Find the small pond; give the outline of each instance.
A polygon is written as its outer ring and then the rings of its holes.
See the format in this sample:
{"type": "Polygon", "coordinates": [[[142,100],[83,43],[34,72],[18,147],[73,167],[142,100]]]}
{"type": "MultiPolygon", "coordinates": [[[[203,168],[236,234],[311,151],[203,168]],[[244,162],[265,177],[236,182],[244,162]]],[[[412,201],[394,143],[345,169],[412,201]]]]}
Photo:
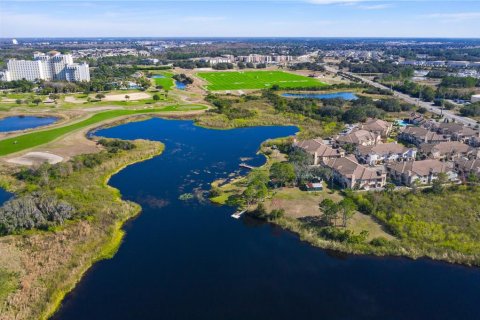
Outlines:
{"type": "Polygon", "coordinates": [[[11,116],[13,117],[8,117],[0,119],[0,132],[8,132],[20,130],[30,129],[39,127],[49,125],[58,121],[58,118],[54,117],[25,116],[11,116]]]}
{"type": "Polygon", "coordinates": [[[2,206],[4,202],[5,202],[10,199],[13,195],[5,190],[0,188],[0,206],[2,206]]]}
{"type": "Polygon", "coordinates": [[[187,85],[179,81],[175,81],[175,85],[177,89],[181,90],[185,90],[187,86],[187,85]]]}
{"type": "Polygon", "coordinates": [[[333,93],[327,93],[323,94],[317,93],[286,93],[282,94],[283,97],[294,98],[298,98],[319,99],[337,99],[350,100],[354,100],[358,99],[358,96],[352,92],[337,92],[333,93]]]}

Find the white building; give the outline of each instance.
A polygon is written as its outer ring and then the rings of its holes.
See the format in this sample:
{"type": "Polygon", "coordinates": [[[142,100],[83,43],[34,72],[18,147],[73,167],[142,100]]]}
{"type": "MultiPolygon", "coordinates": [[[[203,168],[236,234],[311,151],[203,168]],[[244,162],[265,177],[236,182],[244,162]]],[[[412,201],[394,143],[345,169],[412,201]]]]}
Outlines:
{"type": "Polygon", "coordinates": [[[3,74],[6,81],[20,80],[25,79],[30,81],[41,80],[53,80],[76,81],[90,81],[89,67],[86,63],[79,64],[73,62],[73,57],[69,54],[62,54],[56,51],[52,51],[46,54],[38,52],[34,53],[34,60],[22,60],[10,59],[7,63],[7,71],[3,74]]]}

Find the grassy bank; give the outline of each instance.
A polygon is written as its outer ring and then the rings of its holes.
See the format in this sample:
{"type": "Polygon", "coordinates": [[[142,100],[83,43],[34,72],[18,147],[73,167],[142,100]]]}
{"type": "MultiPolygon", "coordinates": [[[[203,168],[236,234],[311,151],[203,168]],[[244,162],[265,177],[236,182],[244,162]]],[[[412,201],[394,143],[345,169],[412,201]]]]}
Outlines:
{"type": "Polygon", "coordinates": [[[34,132],[10,138],[2,140],[0,140],[0,156],[2,156],[38,146],[52,141],[71,132],[100,122],[122,116],[155,113],[198,110],[206,109],[206,107],[201,105],[173,105],[162,108],[156,109],[121,110],[117,110],[102,112],[96,114],[82,121],[60,127],[44,130],[34,132]]]}
{"type": "MultiPolygon", "coordinates": [[[[112,257],[121,243],[124,233],[121,228],[124,222],[140,213],[140,206],[134,203],[122,200],[119,191],[107,185],[109,178],[127,165],[148,159],[161,153],[164,147],[161,143],[141,140],[137,140],[135,149],[127,151],[120,151],[97,166],[76,171],[67,177],[51,180],[47,186],[41,186],[42,190],[55,194],[58,198],[67,202],[74,206],[76,210],[75,218],[64,225],[49,231],[30,231],[0,238],[0,252],[12,256],[4,258],[0,261],[21,261],[20,266],[9,266],[5,263],[5,274],[13,284],[21,284],[6,296],[0,305],[0,313],[3,319],[47,319],[59,306],[65,295],[72,290],[83,274],[96,261],[112,257]],[[10,278],[13,273],[15,278],[10,278]]],[[[5,171],[0,177],[2,181],[8,181],[9,188],[20,193],[29,192],[41,187],[13,179],[5,171]]]]}

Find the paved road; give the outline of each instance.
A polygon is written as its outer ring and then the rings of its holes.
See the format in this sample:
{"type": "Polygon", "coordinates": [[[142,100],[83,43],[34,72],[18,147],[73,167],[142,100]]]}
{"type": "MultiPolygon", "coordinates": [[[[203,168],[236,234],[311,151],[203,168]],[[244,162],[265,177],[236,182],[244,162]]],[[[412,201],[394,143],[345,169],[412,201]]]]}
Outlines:
{"type": "MultiPolygon", "coordinates": [[[[447,110],[442,110],[438,107],[433,105],[433,103],[421,101],[406,94],[397,91],[393,91],[395,97],[399,98],[410,104],[418,105],[425,108],[431,112],[436,114],[443,115],[445,118],[450,119],[468,126],[468,125],[473,127],[477,125],[477,121],[473,119],[466,117],[459,116],[447,110]]],[[[358,79],[363,82],[380,89],[391,90],[390,88],[378,83],[368,79],[352,73],[348,72],[342,72],[350,76],[358,79]]],[[[325,65],[327,71],[336,73],[339,71],[336,69],[325,65]]]]}

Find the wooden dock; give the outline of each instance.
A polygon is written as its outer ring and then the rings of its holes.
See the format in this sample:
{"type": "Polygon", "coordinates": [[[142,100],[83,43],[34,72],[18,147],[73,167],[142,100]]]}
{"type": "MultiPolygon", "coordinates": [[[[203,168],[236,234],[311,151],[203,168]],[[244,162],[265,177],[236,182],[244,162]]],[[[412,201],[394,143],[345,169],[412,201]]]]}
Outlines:
{"type": "Polygon", "coordinates": [[[245,163],[240,163],[239,166],[243,168],[245,168],[251,170],[255,169],[255,167],[247,164],[245,163]]]}
{"type": "Polygon", "coordinates": [[[232,218],[238,219],[248,210],[242,210],[244,211],[237,212],[231,215],[232,218]]]}

